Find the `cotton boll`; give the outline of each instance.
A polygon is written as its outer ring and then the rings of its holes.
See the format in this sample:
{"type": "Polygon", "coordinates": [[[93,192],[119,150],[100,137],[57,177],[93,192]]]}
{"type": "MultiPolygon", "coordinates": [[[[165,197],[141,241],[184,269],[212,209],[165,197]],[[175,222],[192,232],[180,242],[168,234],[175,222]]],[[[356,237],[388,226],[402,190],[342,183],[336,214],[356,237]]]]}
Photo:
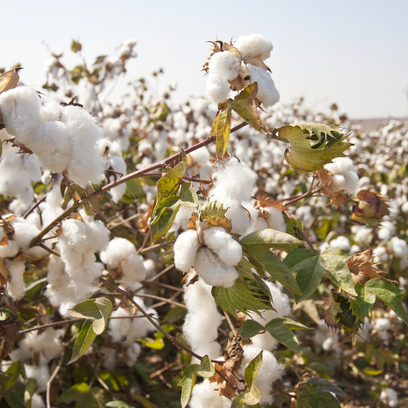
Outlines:
{"type": "Polygon", "coordinates": [[[373,233],[372,229],[364,226],[360,227],[359,228],[355,234],[355,240],[359,245],[364,246],[365,246],[369,245],[373,238],[373,233]]]}
{"type": "Polygon", "coordinates": [[[269,57],[273,47],[272,43],[265,37],[259,34],[251,34],[253,35],[243,36],[239,37],[235,43],[234,46],[239,49],[240,52],[243,59],[254,57],[258,57],[263,61],[269,57]]]}
{"type": "Polygon", "coordinates": [[[330,246],[333,247],[338,247],[348,252],[350,251],[350,243],[347,237],[343,236],[340,236],[335,239],[330,241],[330,246]]]}
{"type": "Polygon", "coordinates": [[[46,390],[47,388],[47,383],[50,378],[50,375],[48,365],[42,365],[38,366],[28,365],[25,364],[24,367],[27,378],[32,378],[36,380],[38,387],[37,392],[42,392],[46,390]]]}
{"type": "MultiPolygon", "coordinates": [[[[123,176],[126,175],[126,164],[122,157],[116,156],[111,156],[108,161],[108,168],[111,167],[114,171],[119,173],[123,176]]],[[[125,182],[115,187],[110,190],[110,194],[112,195],[112,199],[114,203],[118,203],[122,197],[125,193],[127,187],[125,182]]],[[[112,181],[121,176],[116,174],[109,177],[109,181],[112,181]]]]}
{"type": "Polygon", "coordinates": [[[255,223],[246,230],[242,237],[247,235],[253,232],[269,228],[267,223],[265,219],[262,217],[257,217],[255,223]]]}
{"type": "Polygon", "coordinates": [[[189,408],[231,408],[231,401],[225,397],[219,395],[218,384],[214,382],[212,384],[208,379],[204,379],[202,383],[195,385],[193,389],[191,399],[189,403],[189,408]]]}
{"type": "Polygon", "coordinates": [[[225,52],[218,52],[212,56],[209,62],[209,71],[211,76],[216,76],[223,80],[231,81],[237,78],[240,67],[240,60],[231,53],[227,51],[225,52]]]}
{"type": "Polygon", "coordinates": [[[174,261],[176,268],[185,273],[189,271],[194,265],[197,251],[200,246],[197,237],[197,232],[194,230],[188,230],[179,235],[174,245],[174,261]]]}
{"type": "Polygon", "coordinates": [[[408,254],[408,246],[407,242],[399,238],[395,237],[393,237],[389,243],[392,249],[393,253],[395,257],[401,259],[407,256],[408,254]]]}
{"type": "Polygon", "coordinates": [[[373,250],[374,259],[373,260],[374,263],[384,263],[388,261],[389,257],[388,252],[386,247],[378,247],[373,250]]]}
{"type": "Polygon", "coordinates": [[[380,240],[383,240],[388,241],[393,237],[396,235],[396,231],[395,227],[392,222],[388,221],[382,221],[380,224],[378,231],[378,236],[380,240]]]}
{"type": "Polygon", "coordinates": [[[227,196],[241,202],[250,201],[252,192],[257,176],[246,164],[238,162],[234,157],[225,164],[220,166],[214,171],[213,175],[215,179],[215,186],[212,192],[212,196],[227,196]]]}
{"type": "Polygon", "coordinates": [[[387,389],[382,390],[380,396],[380,401],[385,404],[392,408],[398,406],[398,395],[396,391],[394,389],[390,388],[385,388],[387,389]]]}
{"type": "Polygon", "coordinates": [[[313,340],[315,344],[320,346],[326,351],[331,350],[339,341],[339,337],[337,332],[334,334],[332,329],[328,327],[323,319],[317,327],[313,340]]]}
{"type": "MultiPolygon", "coordinates": [[[[284,366],[278,363],[276,359],[272,353],[266,350],[263,350],[262,363],[254,383],[261,393],[261,398],[260,402],[261,406],[272,403],[273,397],[271,394],[273,383],[282,377],[284,370],[284,366]]],[[[263,349],[253,345],[243,345],[244,357],[242,365],[238,372],[240,375],[244,376],[246,368],[249,364],[263,349]]]]}
{"type": "Polygon", "coordinates": [[[280,97],[279,93],[275,86],[274,82],[269,71],[262,67],[256,66],[251,64],[247,64],[248,69],[250,73],[252,82],[258,82],[258,92],[256,98],[266,106],[272,106],[278,102],[280,97]]]}
{"type": "Polygon", "coordinates": [[[229,265],[237,265],[240,261],[242,257],[242,248],[240,244],[232,238],[232,236],[226,232],[223,228],[218,227],[215,227],[204,230],[203,233],[204,241],[205,245],[218,255],[219,258],[224,262],[229,265]]]}
{"type": "Polygon", "coordinates": [[[211,293],[211,286],[207,285],[201,278],[194,283],[184,287],[184,298],[188,313],[183,326],[183,332],[187,341],[195,352],[200,355],[208,355],[211,359],[216,359],[222,354],[220,345],[215,341],[218,336],[217,328],[222,323],[222,318],[218,311],[213,297],[211,293]]]}
{"type": "Polygon", "coordinates": [[[10,296],[15,300],[21,298],[24,294],[25,286],[23,276],[25,270],[25,266],[23,262],[17,260],[11,261],[6,259],[5,264],[6,269],[9,271],[10,276],[10,280],[7,285],[7,289],[10,296]]]}
{"type": "Polygon", "coordinates": [[[137,343],[133,343],[131,346],[126,349],[126,355],[127,359],[126,364],[128,367],[133,367],[136,362],[141,352],[141,346],[137,343]]]}
{"type": "Polygon", "coordinates": [[[264,210],[268,212],[270,214],[266,221],[269,228],[273,229],[278,231],[285,232],[287,227],[283,216],[282,211],[275,207],[265,207],[264,210]]]}
{"type": "MultiPolygon", "coordinates": [[[[121,342],[126,336],[130,329],[131,323],[131,319],[109,319],[109,332],[114,342],[121,342]]],[[[113,317],[124,317],[129,316],[129,312],[124,308],[119,308],[110,314],[113,317]]]]}
{"type": "Polygon", "coordinates": [[[109,371],[113,371],[115,369],[116,365],[117,354],[116,350],[112,348],[102,347],[103,358],[102,365],[103,367],[109,371]]]}
{"type": "Polygon", "coordinates": [[[0,98],[1,114],[4,125],[8,133],[16,137],[18,141],[25,144],[30,139],[32,131],[39,125],[41,120],[40,111],[41,103],[37,92],[30,88],[21,86],[23,87],[17,87],[1,94],[0,98]]]}
{"type": "Polygon", "coordinates": [[[206,89],[206,93],[209,99],[213,102],[217,104],[221,103],[227,100],[230,89],[230,85],[228,81],[222,79],[217,76],[210,73],[207,78],[206,89]]]}
{"type": "Polygon", "coordinates": [[[31,408],[46,408],[45,404],[42,398],[38,393],[34,393],[31,398],[31,408]]]}
{"type": "Polygon", "coordinates": [[[217,286],[222,286],[226,288],[233,286],[239,275],[234,267],[223,262],[208,248],[203,247],[198,250],[195,260],[194,268],[197,273],[208,285],[217,286]]]}

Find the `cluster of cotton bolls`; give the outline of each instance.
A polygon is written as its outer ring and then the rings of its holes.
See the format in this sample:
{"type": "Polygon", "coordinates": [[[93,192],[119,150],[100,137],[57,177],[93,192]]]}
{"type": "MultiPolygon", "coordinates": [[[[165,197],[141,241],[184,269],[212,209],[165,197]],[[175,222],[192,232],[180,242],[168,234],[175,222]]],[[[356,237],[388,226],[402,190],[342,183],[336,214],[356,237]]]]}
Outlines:
{"type": "MultiPolygon", "coordinates": [[[[218,336],[217,329],[223,320],[218,311],[213,297],[211,293],[211,287],[200,278],[195,284],[186,285],[184,298],[188,312],[183,327],[183,334],[193,350],[200,355],[207,355],[213,359],[221,359],[221,346],[216,340],[218,336]]],[[[271,351],[277,344],[269,334],[261,334],[253,337],[253,344],[243,345],[243,362],[238,372],[243,378],[247,365],[263,350],[263,362],[255,382],[255,384],[261,393],[260,405],[270,404],[272,400],[271,391],[273,382],[282,377],[283,373],[283,366],[278,363],[271,351]]],[[[217,384],[205,379],[202,383],[195,385],[190,403],[190,408],[223,407],[227,408],[231,406],[231,401],[224,397],[219,395],[217,384]]],[[[290,311],[289,299],[275,285],[267,283],[271,290],[276,312],[266,311],[262,313],[263,319],[262,324],[276,317],[287,315],[290,311]]],[[[250,314],[256,321],[260,321],[258,315],[250,314]]]]}
{"type": "Polygon", "coordinates": [[[258,34],[239,37],[232,47],[224,42],[220,50],[212,55],[209,61],[208,66],[207,94],[210,100],[218,104],[226,101],[231,89],[237,90],[242,88],[247,85],[256,81],[258,85],[257,99],[266,106],[273,106],[279,99],[279,94],[272,79],[270,71],[263,61],[270,57],[270,54],[273,48],[272,43],[264,37],[258,34]],[[240,83],[238,86],[233,83],[240,83]]]}
{"type": "Polygon", "coordinates": [[[50,379],[49,362],[59,357],[63,351],[63,346],[61,340],[62,335],[65,331],[64,329],[56,330],[53,328],[47,328],[41,333],[36,331],[27,333],[23,339],[19,341],[18,346],[9,355],[10,361],[3,361],[1,369],[4,371],[8,368],[7,364],[11,363],[20,362],[24,362],[24,368],[27,378],[34,378],[38,387],[36,392],[33,396],[31,406],[38,408],[45,407],[42,397],[38,394],[46,390],[48,380],[50,379]]]}
{"type": "Polygon", "coordinates": [[[351,159],[347,157],[338,157],[333,159],[333,163],[326,164],[324,167],[333,174],[332,181],[334,192],[342,191],[348,195],[352,195],[357,191],[359,178],[355,170],[356,170],[351,159]]]}
{"type": "Polygon", "coordinates": [[[96,262],[94,253],[104,250],[108,246],[109,232],[101,221],[95,221],[91,217],[87,218],[84,214],[84,220],[69,219],[62,222],[58,245],[61,260],[51,255],[47,271],[48,284],[46,294],[53,306],[59,307],[60,313],[65,316],[69,316],[68,309],[72,307],[77,303],[89,297],[97,288],[96,284],[98,279],[101,275],[103,268],[102,264],[96,262]]]}
{"type": "Polygon", "coordinates": [[[101,130],[90,115],[82,108],[75,106],[62,106],[53,100],[42,106],[38,93],[27,87],[17,87],[1,94],[0,98],[1,116],[8,134],[15,136],[15,140],[25,146],[37,155],[42,167],[57,173],[67,170],[71,180],[84,188],[90,182],[99,183],[105,168],[105,160],[100,155],[97,148],[97,143],[101,138],[101,130]]]}
{"type": "Polygon", "coordinates": [[[380,397],[380,401],[385,404],[392,408],[397,407],[399,403],[398,400],[398,393],[392,388],[385,388],[385,389],[381,391],[380,397]]]}

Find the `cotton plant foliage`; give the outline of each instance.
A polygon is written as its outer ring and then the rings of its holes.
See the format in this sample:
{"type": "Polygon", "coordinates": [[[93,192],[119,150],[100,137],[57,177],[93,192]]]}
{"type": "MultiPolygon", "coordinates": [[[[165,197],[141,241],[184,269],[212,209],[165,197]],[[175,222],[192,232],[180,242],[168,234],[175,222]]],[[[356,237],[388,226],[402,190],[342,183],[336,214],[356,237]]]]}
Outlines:
{"type": "MultiPolygon", "coordinates": [[[[18,82],[24,71],[15,68],[0,75],[0,285],[3,293],[0,314],[0,398],[7,406],[134,406],[178,406],[195,408],[268,407],[280,400],[288,406],[313,406],[317,397],[321,406],[339,408],[346,391],[354,404],[355,394],[347,385],[358,382],[373,404],[401,405],[403,390],[399,381],[404,371],[408,253],[406,216],[408,212],[407,123],[393,120],[370,133],[349,121],[333,104],[330,115],[308,111],[300,100],[282,105],[269,68],[272,42],[257,33],[226,42],[214,41],[205,66],[208,98],[193,98],[178,107],[172,102],[173,83],[161,94],[144,78],[129,83],[127,94],[114,103],[104,96],[120,76],[131,77],[128,62],[136,56],[136,39],[130,39],[117,46],[114,55],[99,55],[93,62],[85,61],[81,44],[75,39],[70,48],[79,59],[78,66],[67,67],[62,53],[53,53],[46,66],[46,82],[40,92],[18,82]]],[[[159,84],[163,70],[152,73],[159,84]]]]}

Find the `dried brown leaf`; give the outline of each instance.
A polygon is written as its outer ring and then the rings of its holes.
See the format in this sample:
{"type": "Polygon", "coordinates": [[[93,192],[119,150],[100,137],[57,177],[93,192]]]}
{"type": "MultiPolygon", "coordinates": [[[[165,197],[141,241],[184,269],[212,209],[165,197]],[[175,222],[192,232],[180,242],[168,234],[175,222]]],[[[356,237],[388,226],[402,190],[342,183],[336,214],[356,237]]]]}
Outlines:
{"type": "Polygon", "coordinates": [[[0,94],[9,90],[15,88],[19,80],[19,78],[18,71],[23,68],[14,68],[8,71],[7,71],[0,75],[0,94]]]}
{"type": "Polygon", "coordinates": [[[285,211],[285,205],[284,205],[280,202],[270,197],[262,196],[257,198],[255,204],[255,208],[260,209],[263,207],[274,207],[282,211],[285,211]]]}
{"type": "Polygon", "coordinates": [[[376,278],[387,280],[393,283],[397,283],[399,282],[392,281],[384,277],[377,272],[382,272],[374,267],[378,264],[373,262],[374,257],[370,253],[369,249],[365,251],[354,255],[348,260],[347,259],[347,264],[350,270],[354,284],[359,284],[364,285],[368,280],[376,278]]]}

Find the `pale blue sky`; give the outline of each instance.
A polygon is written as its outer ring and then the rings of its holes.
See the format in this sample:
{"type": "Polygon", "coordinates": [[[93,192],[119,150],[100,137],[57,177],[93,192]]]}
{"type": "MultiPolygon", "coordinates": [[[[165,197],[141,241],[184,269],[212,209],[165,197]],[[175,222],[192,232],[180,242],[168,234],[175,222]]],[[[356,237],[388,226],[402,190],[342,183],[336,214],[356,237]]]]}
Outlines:
{"type": "Polygon", "coordinates": [[[182,102],[190,95],[205,95],[205,78],[200,70],[210,47],[205,41],[219,39],[226,41],[248,34],[259,33],[270,39],[275,46],[271,58],[265,62],[271,67],[276,85],[284,102],[303,96],[307,105],[314,109],[324,109],[334,102],[352,118],[371,117],[408,116],[408,0],[368,1],[268,0],[204,1],[156,1],[149,4],[145,1],[105,0],[33,1],[14,0],[1,3],[2,17],[0,67],[9,68],[18,61],[25,67],[21,75],[23,81],[39,89],[45,81],[44,67],[49,55],[41,41],[46,41],[53,51],[65,50],[64,61],[71,67],[79,59],[68,49],[72,38],[79,40],[83,45],[83,54],[90,63],[97,55],[109,53],[114,55],[114,48],[130,37],[136,38],[138,43],[135,49],[139,57],[129,64],[126,79],[122,81],[120,90],[128,80],[148,76],[152,71],[161,67],[166,71],[159,84],[162,91],[169,82],[178,82],[177,101],[182,102]]]}

